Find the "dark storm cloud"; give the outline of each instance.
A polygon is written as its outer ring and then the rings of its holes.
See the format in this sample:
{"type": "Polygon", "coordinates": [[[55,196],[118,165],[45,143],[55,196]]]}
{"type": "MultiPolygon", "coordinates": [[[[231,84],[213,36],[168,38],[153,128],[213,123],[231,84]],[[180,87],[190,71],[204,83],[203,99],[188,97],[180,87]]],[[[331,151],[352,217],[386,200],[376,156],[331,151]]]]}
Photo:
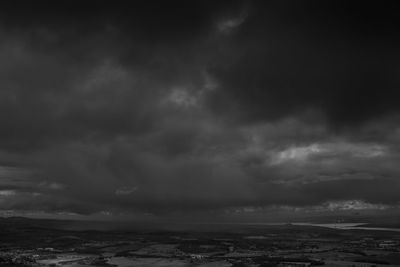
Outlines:
{"type": "Polygon", "coordinates": [[[0,12],[0,208],[4,210],[29,210],[88,214],[105,212],[172,214],[176,212],[213,212],[246,207],[287,206],[306,207],[349,200],[382,205],[397,205],[400,199],[395,194],[400,187],[396,179],[400,171],[396,164],[400,158],[397,97],[398,45],[396,7],[373,8],[364,5],[363,9],[337,4],[242,1],[235,2],[139,1],[129,5],[98,1],[63,1],[55,3],[4,4],[0,12]]]}
{"type": "Polygon", "coordinates": [[[400,36],[398,31],[399,21],[397,14],[398,8],[389,4],[380,6],[366,4],[361,6],[340,2],[321,3],[294,3],[266,4],[257,6],[237,33],[227,43],[223,61],[217,63],[209,69],[220,81],[223,89],[215,92],[210,98],[211,106],[219,112],[226,110],[226,99],[229,99],[230,111],[246,120],[278,119],[296,112],[312,109],[320,110],[333,126],[346,126],[361,123],[393,111],[398,111],[398,89],[399,54],[397,48],[400,36]],[[223,110],[218,109],[223,106],[223,110]]]}

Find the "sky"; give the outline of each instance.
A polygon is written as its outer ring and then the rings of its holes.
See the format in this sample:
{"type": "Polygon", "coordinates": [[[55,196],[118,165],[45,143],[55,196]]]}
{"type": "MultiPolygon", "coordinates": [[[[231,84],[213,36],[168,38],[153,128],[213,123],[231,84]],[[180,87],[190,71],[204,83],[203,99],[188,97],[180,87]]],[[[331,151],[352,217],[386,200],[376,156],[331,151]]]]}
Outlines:
{"type": "Polygon", "coordinates": [[[7,1],[0,6],[0,215],[48,215],[142,219],[183,218],[253,218],[269,218],[280,212],[303,214],[308,212],[363,211],[397,210],[400,203],[400,27],[399,8],[390,2],[354,4],[343,1],[133,1],[129,4],[116,1],[31,1],[27,2],[7,1]]]}

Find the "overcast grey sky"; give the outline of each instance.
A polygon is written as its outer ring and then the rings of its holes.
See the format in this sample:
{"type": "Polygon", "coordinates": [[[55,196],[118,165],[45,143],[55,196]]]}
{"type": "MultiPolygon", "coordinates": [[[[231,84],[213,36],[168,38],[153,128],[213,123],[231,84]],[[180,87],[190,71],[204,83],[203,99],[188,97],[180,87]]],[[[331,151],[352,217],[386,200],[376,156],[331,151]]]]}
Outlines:
{"type": "Polygon", "coordinates": [[[320,211],[397,209],[400,199],[400,109],[399,100],[400,70],[399,9],[387,2],[383,5],[351,5],[346,1],[143,1],[133,1],[129,6],[115,1],[55,1],[50,5],[40,1],[20,3],[10,2],[0,6],[0,209],[3,214],[68,214],[116,216],[123,214],[143,218],[147,216],[159,218],[175,216],[241,214],[272,210],[320,211]]]}

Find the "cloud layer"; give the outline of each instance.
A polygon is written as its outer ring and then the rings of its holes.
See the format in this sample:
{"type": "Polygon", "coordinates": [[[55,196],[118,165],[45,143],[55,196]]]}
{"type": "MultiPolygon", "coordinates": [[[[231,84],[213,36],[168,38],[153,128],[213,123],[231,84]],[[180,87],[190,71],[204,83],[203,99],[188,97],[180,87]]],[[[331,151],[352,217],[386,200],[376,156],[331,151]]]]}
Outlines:
{"type": "Polygon", "coordinates": [[[91,1],[82,6],[72,0],[56,4],[8,5],[1,11],[0,30],[0,210],[88,214],[136,214],[162,216],[178,213],[222,213],[234,210],[274,207],[350,209],[398,207],[400,142],[398,77],[399,65],[397,8],[388,6],[356,8],[316,3],[265,3],[261,1],[202,3],[145,1],[128,6],[91,1]]]}

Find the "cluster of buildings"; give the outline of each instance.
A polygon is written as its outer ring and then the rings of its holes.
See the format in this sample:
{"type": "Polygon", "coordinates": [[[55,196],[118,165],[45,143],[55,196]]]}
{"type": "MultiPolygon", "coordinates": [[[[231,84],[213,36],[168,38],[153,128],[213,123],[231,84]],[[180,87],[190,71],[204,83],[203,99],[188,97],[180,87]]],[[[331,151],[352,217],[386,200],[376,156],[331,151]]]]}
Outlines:
{"type": "Polygon", "coordinates": [[[390,251],[396,252],[400,252],[400,240],[394,239],[383,239],[385,240],[370,238],[372,237],[366,237],[359,240],[354,240],[346,242],[347,247],[353,248],[368,249],[374,249],[390,251]]]}

